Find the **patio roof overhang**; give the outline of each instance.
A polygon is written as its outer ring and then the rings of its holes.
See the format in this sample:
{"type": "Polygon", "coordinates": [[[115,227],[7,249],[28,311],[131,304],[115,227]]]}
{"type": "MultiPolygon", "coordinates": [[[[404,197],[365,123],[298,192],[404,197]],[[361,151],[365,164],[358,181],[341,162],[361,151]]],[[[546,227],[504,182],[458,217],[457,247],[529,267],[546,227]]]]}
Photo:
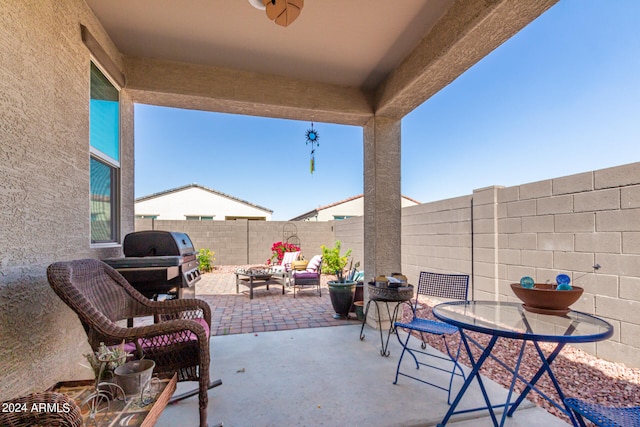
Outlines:
{"type": "Polygon", "coordinates": [[[180,0],[166,0],[160,8],[151,0],[130,1],[126,0],[103,1],[86,0],[123,56],[127,81],[126,88],[135,102],[174,107],[279,118],[319,121],[362,126],[374,115],[400,119],[448,84],[553,5],[557,0],[518,1],[514,0],[424,0],[399,3],[381,0],[353,1],[346,2],[339,0],[307,1],[299,18],[289,27],[278,27],[245,1],[197,0],[186,4],[180,0]]]}
{"type": "Polygon", "coordinates": [[[125,90],[132,102],[199,110],[362,126],[364,139],[364,267],[370,273],[400,271],[400,236],[401,220],[400,183],[401,119],[557,2],[553,0],[415,0],[402,2],[383,0],[335,0],[307,1],[300,17],[289,27],[277,26],[246,1],[200,0],[165,0],[159,8],[154,0],[114,0],[110,1],[86,0],[118,50],[126,81],[125,90]]]}

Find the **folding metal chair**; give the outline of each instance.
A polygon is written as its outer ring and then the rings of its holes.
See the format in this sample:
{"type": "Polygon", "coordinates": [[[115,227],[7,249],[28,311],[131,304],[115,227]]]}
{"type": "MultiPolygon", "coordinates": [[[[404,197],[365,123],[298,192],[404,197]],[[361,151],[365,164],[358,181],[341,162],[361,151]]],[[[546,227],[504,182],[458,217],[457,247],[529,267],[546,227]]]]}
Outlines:
{"type": "Polygon", "coordinates": [[[566,398],[563,402],[572,409],[577,416],[580,425],[584,427],[585,424],[581,417],[586,418],[597,426],[604,427],[640,427],[640,407],[614,407],[591,403],[574,398],[566,398]]]}
{"type": "Polygon", "coordinates": [[[444,337],[455,334],[459,332],[458,328],[449,324],[435,320],[420,318],[416,316],[419,295],[459,300],[467,300],[469,275],[446,274],[427,272],[420,272],[416,298],[413,308],[413,318],[409,323],[395,322],[395,328],[404,328],[408,331],[407,339],[403,342],[399,334],[395,333],[403,349],[398,364],[394,384],[397,384],[399,374],[448,392],[448,403],[451,404],[451,388],[454,376],[459,376],[465,379],[465,374],[457,361],[460,353],[461,344],[460,340],[454,355],[444,337]],[[410,353],[416,364],[416,369],[419,369],[421,365],[433,368],[451,374],[448,387],[438,384],[401,372],[400,368],[405,352],[410,353]],[[408,346],[413,331],[419,332],[422,340],[421,345],[423,351],[427,346],[424,333],[433,334],[441,336],[444,342],[448,358],[432,352],[422,351],[408,346]],[[415,353],[417,353],[451,362],[453,365],[451,370],[419,361],[415,353]]]}

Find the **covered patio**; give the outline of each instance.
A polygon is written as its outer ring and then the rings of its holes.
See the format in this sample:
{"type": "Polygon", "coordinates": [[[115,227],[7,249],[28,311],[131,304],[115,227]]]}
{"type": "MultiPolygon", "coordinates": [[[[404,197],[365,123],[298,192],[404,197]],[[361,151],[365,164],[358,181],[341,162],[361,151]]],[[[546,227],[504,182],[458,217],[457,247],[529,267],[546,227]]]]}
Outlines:
{"type": "MultiPolygon", "coordinates": [[[[0,261],[0,401],[46,389],[57,382],[91,376],[81,365],[90,348],[77,316],[56,297],[46,280],[46,267],[56,261],[89,258],[99,259],[122,256],[122,238],[134,229],[134,103],[360,126],[364,129],[364,224],[363,267],[370,276],[402,270],[400,183],[401,119],[555,4],[557,0],[515,1],[511,0],[411,1],[398,8],[394,1],[308,1],[299,19],[310,18],[281,29],[245,1],[166,1],[161,8],[154,1],[44,0],[36,2],[0,1],[0,67],[3,113],[0,123],[3,134],[0,174],[6,201],[0,205],[4,254],[0,261]],[[91,64],[97,64],[117,91],[117,155],[108,198],[93,198],[92,178],[95,149],[90,142],[91,64]],[[110,239],[92,239],[95,216],[91,205],[109,203],[110,239]]],[[[373,340],[358,341],[356,325],[327,328],[286,328],[281,329],[228,335],[223,325],[211,340],[213,376],[224,377],[225,385],[210,392],[210,422],[223,421],[229,425],[343,424],[347,415],[360,414],[353,424],[382,425],[419,425],[426,420],[415,413],[428,406],[427,425],[438,421],[444,407],[442,396],[415,385],[390,386],[393,361],[379,357],[373,340]],[[346,407],[333,406],[339,392],[352,402],[346,407]],[[330,374],[332,366],[343,367],[330,374]]],[[[193,399],[167,409],[160,425],[197,424],[197,401],[193,399]]],[[[515,418],[516,425],[554,425],[540,409],[527,409],[515,418]]]]}
{"type": "Polygon", "coordinates": [[[3,112],[1,123],[4,136],[0,175],[8,201],[2,204],[4,249],[0,290],[2,400],[52,386],[57,381],[82,376],[81,364],[88,347],[78,320],[51,291],[45,276],[46,267],[55,261],[86,258],[105,258],[122,256],[121,239],[134,228],[134,103],[141,103],[191,109],[363,126],[364,130],[364,267],[369,273],[401,271],[400,126],[403,117],[553,5],[557,0],[520,1],[412,1],[399,8],[387,1],[349,2],[335,1],[307,2],[298,21],[283,29],[245,1],[196,1],[187,6],[180,0],[171,0],[158,7],[154,1],[45,0],[33,3],[0,1],[2,50],[3,112]],[[112,165],[111,198],[96,197],[92,206],[91,176],[96,150],[90,142],[91,64],[101,69],[118,98],[117,145],[114,153],[103,158],[112,165]],[[91,209],[104,205],[110,214],[106,238],[94,240],[91,229],[101,220],[91,209]]]}

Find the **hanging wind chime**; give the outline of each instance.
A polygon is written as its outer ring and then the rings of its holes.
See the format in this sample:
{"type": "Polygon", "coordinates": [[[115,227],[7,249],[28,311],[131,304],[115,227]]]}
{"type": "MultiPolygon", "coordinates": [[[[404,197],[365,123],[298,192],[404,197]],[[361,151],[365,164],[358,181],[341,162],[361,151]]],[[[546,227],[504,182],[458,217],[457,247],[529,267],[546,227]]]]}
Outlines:
{"type": "Polygon", "coordinates": [[[319,139],[319,135],[317,131],[313,127],[313,121],[311,124],[311,128],[306,131],[306,145],[311,144],[310,163],[310,172],[312,175],[315,170],[315,148],[319,145],[318,141],[319,139]]]}

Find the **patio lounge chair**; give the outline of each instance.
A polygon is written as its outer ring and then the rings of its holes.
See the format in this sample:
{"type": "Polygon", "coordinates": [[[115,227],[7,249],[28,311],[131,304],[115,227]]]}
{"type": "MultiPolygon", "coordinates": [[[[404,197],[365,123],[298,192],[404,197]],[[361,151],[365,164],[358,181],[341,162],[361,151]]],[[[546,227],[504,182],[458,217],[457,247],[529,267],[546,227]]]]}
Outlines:
{"type": "Polygon", "coordinates": [[[563,401],[578,415],[578,421],[580,425],[584,427],[585,424],[581,417],[585,418],[592,422],[597,426],[604,427],[640,427],[640,407],[614,407],[591,403],[574,398],[567,398],[563,401]]]}
{"type": "Polygon", "coordinates": [[[207,426],[208,389],[221,384],[219,380],[209,384],[209,334],[211,322],[211,310],[206,302],[196,299],[177,299],[165,301],[151,301],[137,291],[114,269],[101,261],[92,259],[64,262],[56,262],[47,268],[48,281],[55,292],[78,316],[87,334],[90,345],[95,352],[101,343],[111,346],[125,342],[125,350],[133,353],[134,357],[152,359],[156,364],[154,373],[161,377],[170,377],[177,373],[178,381],[199,381],[199,390],[176,397],[173,402],[199,393],[200,427],[207,426]],[[121,326],[122,321],[143,316],[154,316],[155,323],[151,325],[132,327],[121,326]]]}
{"type": "Polygon", "coordinates": [[[296,288],[302,288],[306,286],[312,286],[317,288],[317,292],[321,297],[321,277],[322,255],[315,255],[309,262],[305,271],[294,271],[291,273],[292,281],[292,285],[294,292],[294,298],[296,297],[296,288]]]}
{"type": "Polygon", "coordinates": [[[283,286],[289,286],[291,282],[291,273],[292,269],[291,266],[292,262],[298,260],[300,255],[300,251],[296,251],[294,252],[286,252],[283,254],[283,258],[280,264],[271,266],[270,270],[273,278],[281,282],[283,286]]]}
{"type": "Polygon", "coordinates": [[[400,336],[396,334],[403,349],[398,362],[394,384],[397,384],[399,374],[405,376],[446,391],[448,395],[448,403],[451,404],[451,389],[454,376],[465,378],[464,372],[458,362],[461,344],[459,340],[457,351],[453,355],[444,337],[460,332],[457,327],[440,321],[416,317],[416,312],[419,294],[432,297],[463,300],[467,300],[469,275],[445,274],[426,272],[420,272],[417,293],[414,307],[412,320],[406,323],[400,322],[395,322],[394,326],[407,329],[408,334],[406,339],[403,343],[400,336]],[[416,369],[419,369],[420,365],[429,367],[446,372],[451,372],[448,388],[399,371],[405,351],[411,354],[416,364],[416,369]],[[443,357],[438,354],[418,350],[408,346],[413,331],[418,331],[422,339],[421,349],[425,350],[427,346],[424,336],[425,333],[441,336],[444,342],[448,357],[443,357]],[[437,366],[417,361],[416,353],[452,362],[451,371],[437,366]]]}

